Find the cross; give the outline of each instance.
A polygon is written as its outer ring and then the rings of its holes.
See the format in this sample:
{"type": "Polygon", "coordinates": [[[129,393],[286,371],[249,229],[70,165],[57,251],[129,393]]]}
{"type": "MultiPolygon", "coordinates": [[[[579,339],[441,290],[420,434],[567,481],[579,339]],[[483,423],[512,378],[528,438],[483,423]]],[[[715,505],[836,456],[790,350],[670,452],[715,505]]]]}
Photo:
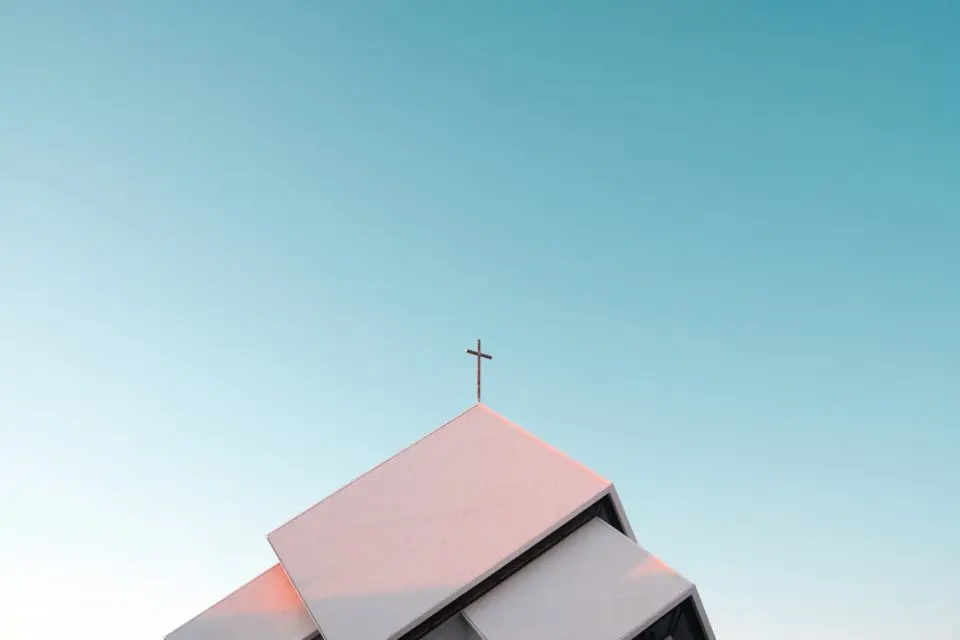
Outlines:
{"type": "Polygon", "coordinates": [[[476,391],[477,403],[479,404],[481,400],[481,360],[486,359],[491,360],[493,356],[482,352],[480,339],[477,339],[477,343],[476,350],[466,349],[466,353],[475,356],[477,361],[477,384],[476,391]]]}

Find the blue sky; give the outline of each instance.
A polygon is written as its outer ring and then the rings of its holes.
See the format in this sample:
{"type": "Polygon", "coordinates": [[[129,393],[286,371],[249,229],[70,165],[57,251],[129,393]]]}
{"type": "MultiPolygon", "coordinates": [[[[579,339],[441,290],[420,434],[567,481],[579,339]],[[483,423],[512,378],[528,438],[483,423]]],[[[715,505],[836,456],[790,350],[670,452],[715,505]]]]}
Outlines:
{"type": "Polygon", "coordinates": [[[960,5],[953,1],[783,2],[681,0],[589,3],[555,2],[68,2],[0,0],[0,599],[0,638],[158,638],[274,562],[263,534],[472,403],[474,370],[463,350],[479,336],[496,358],[487,368],[484,399],[491,407],[615,481],[641,542],[698,584],[720,638],[948,637],[959,629],[960,451],[960,76],[960,5]]]}

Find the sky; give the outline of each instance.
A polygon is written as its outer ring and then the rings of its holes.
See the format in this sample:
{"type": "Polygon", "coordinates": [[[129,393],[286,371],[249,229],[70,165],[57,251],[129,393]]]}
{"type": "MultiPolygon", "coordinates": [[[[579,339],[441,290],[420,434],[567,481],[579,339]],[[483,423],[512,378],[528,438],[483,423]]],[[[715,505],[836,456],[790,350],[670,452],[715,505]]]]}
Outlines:
{"type": "Polygon", "coordinates": [[[6,640],[159,638],[276,562],[264,534],[472,404],[475,363],[463,352],[479,337],[494,359],[485,365],[483,399],[490,407],[614,481],[640,542],[697,584],[718,638],[804,640],[812,637],[945,638],[960,634],[960,344],[960,4],[952,0],[775,2],[686,0],[475,2],[0,0],[0,636],[6,640]]]}

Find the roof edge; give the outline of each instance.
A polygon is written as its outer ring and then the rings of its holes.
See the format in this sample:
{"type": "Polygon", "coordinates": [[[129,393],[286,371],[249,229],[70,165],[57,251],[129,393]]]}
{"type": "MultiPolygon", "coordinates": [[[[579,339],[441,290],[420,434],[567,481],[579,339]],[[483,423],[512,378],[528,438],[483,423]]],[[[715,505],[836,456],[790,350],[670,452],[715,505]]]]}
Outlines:
{"type": "Polygon", "coordinates": [[[471,406],[394,454],[379,463],[340,487],[320,500],[316,502],[266,534],[268,541],[273,534],[294,522],[311,510],[354,484],[363,478],[391,461],[456,420],[473,410],[479,407],[485,408],[483,404],[476,403],[471,406]]]}
{"type": "Polygon", "coordinates": [[[691,594],[696,611],[705,632],[707,636],[708,640],[716,640],[716,636],[709,618],[706,613],[699,591],[696,585],[694,583],[692,590],[692,594],[691,594]]]}
{"type": "Polygon", "coordinates": [[[492,415],[506,424],[528,437],[534,439],[555,454],[560,456],[568,460],[582,470],[611,485],[613,482],[563,451],[524,428],[498,413],[489,407],[481,403],[478,403],[474,406],[485,410],[492,415]]]}
{"type": "Polygon", "coordinates": [[[278,559],[278,565],[284,575],[290,583],[296,594],[298,599],[315,627],[314,634],[318,634],[321,639],[326,637],[323,632],[318,620],[310,609],[301,592],[300,588],[286,569],[272,542],[268,538],[268,543],[278,559]]]}
{"type": "Polygon", "coordinates": [[[610,491],[610,496],[615,510],[624,528],[624,533],[632,540],[636,543],[639,543],[628,517],[625,509],[619,497],[615,483],[611,482],[610,491]]]}
{"type": "MultiPolygon", "coordinates": [[[[188,625],[197,620],[202,616],[228,600],[233,596],[254,583],[279,567],[290,584],[299,597],[299,592],[279,561],[242,584],[215,602],[187,620],[163,636],[166,640],[188,625]]],[[[304,608],[312,621],[312,616],[306,606],[304,608]]],[[[303,604],[302,598],[300,598],[301,604],[303,604]]]]}

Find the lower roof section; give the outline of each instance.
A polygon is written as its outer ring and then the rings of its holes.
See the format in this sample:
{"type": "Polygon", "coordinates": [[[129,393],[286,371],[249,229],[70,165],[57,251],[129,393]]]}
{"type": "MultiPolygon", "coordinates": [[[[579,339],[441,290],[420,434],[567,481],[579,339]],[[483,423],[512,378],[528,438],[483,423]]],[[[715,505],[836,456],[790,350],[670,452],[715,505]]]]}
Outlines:
{"type": "Polygon", "coordinates": [[[673,571],[630,539],[600,519],[594,519],[582,526],[558,544],[468,607],[463,613],[486,640],[623,640],[635,637],[695,593],[694,585],[673,571]]]}
{"type": "Polygon", "coordinates": [[[281,566],[277,564],[196,617],[166,636],[166,640],[305,640],[315,636],[317,629],[281,566]]]}

